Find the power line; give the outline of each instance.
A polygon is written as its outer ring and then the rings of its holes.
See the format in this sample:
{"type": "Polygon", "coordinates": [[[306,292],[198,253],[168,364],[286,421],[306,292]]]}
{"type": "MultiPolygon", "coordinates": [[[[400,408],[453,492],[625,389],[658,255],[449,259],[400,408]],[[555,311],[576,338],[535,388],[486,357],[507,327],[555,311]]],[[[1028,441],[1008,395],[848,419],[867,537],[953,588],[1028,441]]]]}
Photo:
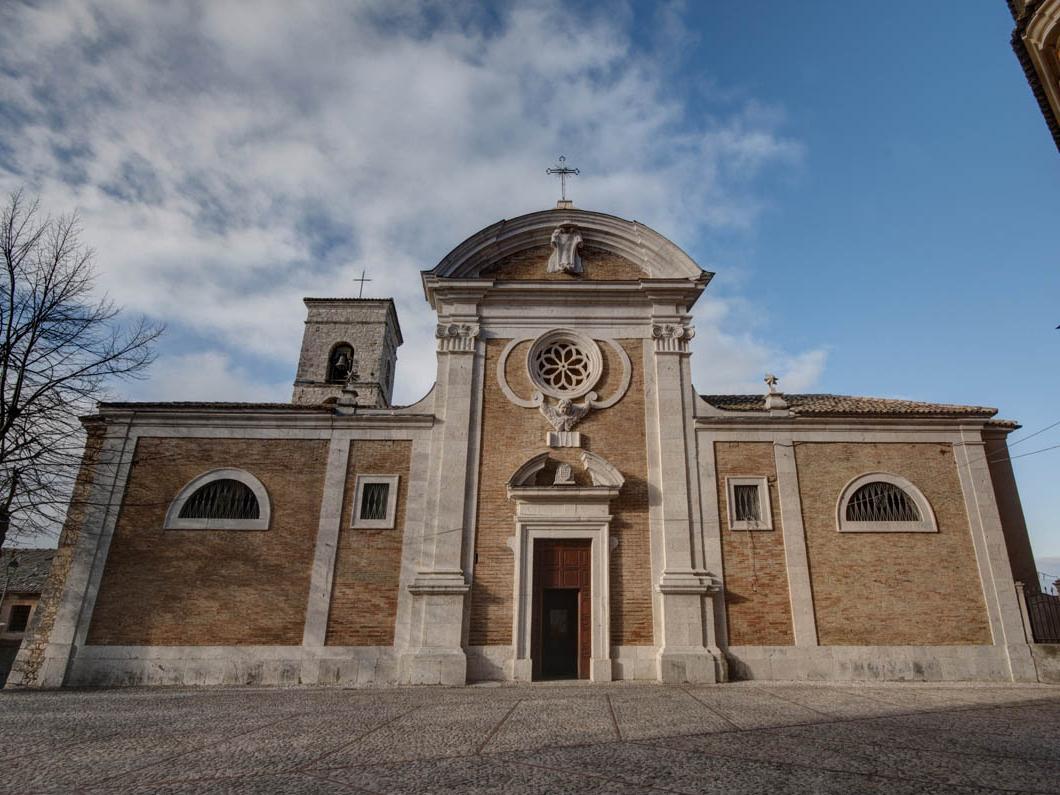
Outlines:
{"type": "Polygon", "coordinates": [[[1059,425],[1060,425],[1060,420],[1059,420],[1040,430],[1030,434],[1008,444],[1008,447],[1012,447],[1049,430],[1059,425]]]}
{"type": "Polygon", "coordinates": [[[988,463],[996,463],[1008,460],[1013,460],[1024,457],[1030,456],[1060,448],[1060,444],[1059,444],[1014,456],[1009,456],[1006,458],[992,459],[988,459],[988,463]]]}

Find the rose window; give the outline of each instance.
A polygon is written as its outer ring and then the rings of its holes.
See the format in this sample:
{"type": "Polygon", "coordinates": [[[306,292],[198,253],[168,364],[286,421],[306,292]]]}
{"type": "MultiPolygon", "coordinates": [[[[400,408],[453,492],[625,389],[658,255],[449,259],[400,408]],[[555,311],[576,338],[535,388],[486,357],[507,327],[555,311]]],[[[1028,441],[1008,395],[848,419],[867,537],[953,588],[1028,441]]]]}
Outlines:
{"type": "Polygon", "coordinates": [[[531,348],[528,357],[528,369],[532,381],[544,394],[558,398],[573,398],[586,394],[599,379],[602,368],[602,359],[598,348],[593,341],[573,332],[555,331],[540,337],[531,348]]]}

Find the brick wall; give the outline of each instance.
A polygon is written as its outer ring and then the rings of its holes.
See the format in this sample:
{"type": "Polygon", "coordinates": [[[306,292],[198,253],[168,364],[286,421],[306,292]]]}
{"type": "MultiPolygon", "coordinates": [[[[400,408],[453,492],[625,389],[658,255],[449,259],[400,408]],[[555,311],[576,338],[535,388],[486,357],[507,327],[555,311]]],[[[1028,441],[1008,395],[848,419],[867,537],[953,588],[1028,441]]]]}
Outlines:
{"type": "Polygon", "coordinates": [[[411,441],[354,440],[351,444],[327,630],[325,645],[392,645],[396,618],[411,452],[411,441]],[[395,523],[393,529],[351,529],[357,474],[399,475],[395,523]]]}
{"type": "Polygon", "coordinates": [[[81,464],[71,495],[71,499],[49,575],[23,641],[18,659],[13,668],[21,686],[33,687],[37,682],[46,647],[49,641],[75,551],[81,536],[94,478],[105,431],[105,424],[97,419],[86,423],[86,442],[81,464]]]}
{"type": "Polygon", "coordinates": [[[729,644],[734,645],[792,645],[794,641],[781,516],[776,481],[775,457],[773,443],[717,442],[715,448],[719,513],[721,532],[729,644]],[[772,531],[732,531],[729,527],[726,477],[761,476],[768,477],[773,523],[772,531]]]}
{"type": "Polygon", "coordinates": [[[171,645],[301,644],[321,503],[328,443],[322,440],[140,438],[106,565],[88,636],[89,644],[171,645]],[[195,476],[219,467],[242,467],[260,479],[269,493],[272,507],[271,526],[267,531],[162,530],[166,511],[182,487],[195,476]]]}
{"type": "Polygon", "coordinates": [[[795,449],[819,640],[822,645],[927,645],[991,643],[991,638],[976,561],[952,446],[928,443],[799,443],[795,449]],[[836,526],[837,501],[844,486],[855,477],[875,470],[905,477],[922,491],[936,515],[939,533],[838,533],[836,526]]]}
{"type": "Polygon", "coordinates": [[[590,246],[583,246],[579,252],[584,267],[581,275],[565,273],[547,273],[547,265],[552,248],[546,245],[525,249],[500,260],[483,271],[483,277],[502,279],[524,279],[557,281],[600,280],[636,280],[647,277],[645,273],[631,262],[613,253],[590,246]]]}
{"type": "MultiPolygon", "coordinates": [[[[514,534],[515,504],[507,499],[506,480],[529,458],[547,450],[544,439],[550,427],[537,409],[520,408],[509,402],[497,384],[496,370],[498,358],[508,340],[487,340],[477,525],[475,544],[476,560],[470,610],[470,645],[506,645],[511,643],[514,556],[506,541],[514,534]]],[[[611,553],[611,643],[618,645],[649,645],[653,643],[643,374],[643,348],[640,339],[621,342],[633,364],[632,382],[626,396],[612,408],[593,412],[575,428],[581,432],[584,447],[602,456],[619,469],[626,480],[620,496],[612,505],[611,535],[620,542],[611,553]]],[[[529,342],[518,345],[508,359],[507,376],[509,385],[522,397],[530,398],[531,389],[524,367],[529,342]]],[[[605,343],[600,346],[605,358],[605,374],[596,391],[605,399],[617,385],[622,371],[616,354],[605,343]]],[[[580,478],[579,450],[555,450],[550,453],[555,460],[570,463],[580,478]]]]}

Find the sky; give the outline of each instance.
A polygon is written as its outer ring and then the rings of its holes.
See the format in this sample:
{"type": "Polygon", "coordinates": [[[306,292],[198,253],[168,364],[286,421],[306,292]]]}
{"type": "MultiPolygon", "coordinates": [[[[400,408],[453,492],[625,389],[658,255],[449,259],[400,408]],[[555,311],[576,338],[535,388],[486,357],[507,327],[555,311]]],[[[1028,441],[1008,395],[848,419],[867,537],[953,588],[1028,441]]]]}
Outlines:
{"type": "Polygon", "coordinates": [[[1060,448],[1060,425],[1021,443],[1020,439],[1060,419],[1060,271],[1057,255],[1060,158],[1008,43],[1012,22],[1003,0],[917,0],[826,2],[579,3],[544,0],[512,3],[59,1],[0,7],[0,191],[25,186],[53,214],[77,210],[100,271],[100,286],[133,316],[142,313],[169,327],[148,380],[114,388],[125,400],[288,400],[304,320],[303,296],[357,295],[353,279],[367,269],[366,295],[395,297],[406,342],[399,352],[395,400],[412,403],[434,381],[433,320],[417,277],[466,237],[496,220],[552,206],[559,191],[545,170],[561,154],[582,171],[568,189],[577,206],[641,220],[675,241],[716,277],[695,310],[694,379],[701,392],[761,392],[764,372],[777,372],[786,391],[821,391],[995,406],[1024,425],[1012,454],[1039,568],[1060,575],[1060,448]]]}

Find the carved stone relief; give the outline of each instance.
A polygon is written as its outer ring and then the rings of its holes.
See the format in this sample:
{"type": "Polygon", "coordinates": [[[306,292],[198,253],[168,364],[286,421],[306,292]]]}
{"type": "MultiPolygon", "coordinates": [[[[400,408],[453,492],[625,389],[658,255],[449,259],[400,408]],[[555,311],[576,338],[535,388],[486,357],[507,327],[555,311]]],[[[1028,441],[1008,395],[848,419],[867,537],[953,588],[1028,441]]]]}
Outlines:
{"type": "Polygon", "coordinates": [[[499,358],[497,376],[500,387],[510,402],[524,408],[537,408],[554,430],[545,438],[549,447],[581,447],[580,435],[572,429],[594,409],[608,408],[618,402],[628,390],[633,367],[624,349],[615,340],[604,340],[615,352],[622,368],[620,383],[615,391],[604,400],[593,390],[603,375],[603,357],[596,341],[580,333],[565,329],[555,329],[535,338],[522,338],[510,341],[499,358]],[[505,373],[508,359],[514,347],[528,339],[534,339],[526,358],[527,374],[534,388],[529,400],[516,395],[507,382],[505,373]]]}
{"type": "Polygon", "coordinates": [[[439,324],[436,329],[436,336],[439,352],[448,353],[473,353],[479,332],[479,326],[474,324],[447,323],[449,324],[439,324]]]}

